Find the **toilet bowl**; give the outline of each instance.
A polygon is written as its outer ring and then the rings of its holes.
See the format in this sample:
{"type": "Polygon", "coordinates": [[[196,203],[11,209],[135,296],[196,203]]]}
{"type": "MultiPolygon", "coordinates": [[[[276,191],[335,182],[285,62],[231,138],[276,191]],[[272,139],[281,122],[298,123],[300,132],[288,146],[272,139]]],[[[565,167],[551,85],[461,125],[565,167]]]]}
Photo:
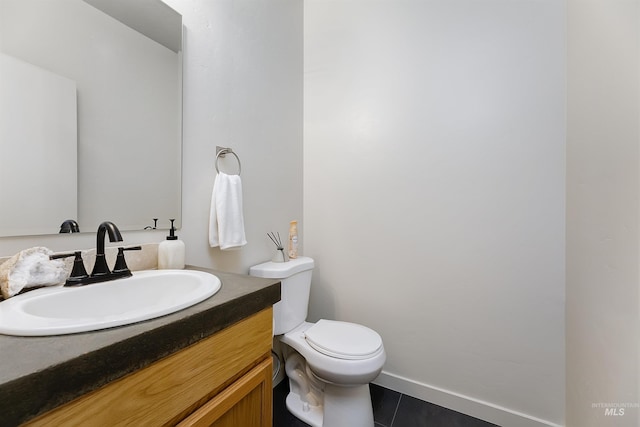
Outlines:
{"type": "Polygon", "coordinates": [[[373,330],[365,326],[354,323],[322,319],[315,323],[306,322],[311,281],[311,273],[315,262],[309,257],[301,257],[285,263],[267,262],[250,268],[250,274],[255,276],[281,279],[281,301],[274,305],[274,334],[283,346],[285,369],[290,385],[290,392],[286,400],[287,407],[292,414],[313,427],[372,427],[374,423],[369,384],[381,372],[386,356],[381,337],[373,330]]]}
{"type": "Polygon", "coordinates": [[[376,378],[380,372],[386,358],[381,338],[375,331],[358,324],[326,320],[321,320],[316,323],[304,322],[292,331],[281,336],[280,340],[295,350],[303,356],[315,375],[326,382],[349,385],[356,384],[367,384],[376,378]],[[357,347],[361,347],[365,351],[359,352],[357,347]],[[353,337],[354,341],[348,341],[349,336],[353,337]]]}

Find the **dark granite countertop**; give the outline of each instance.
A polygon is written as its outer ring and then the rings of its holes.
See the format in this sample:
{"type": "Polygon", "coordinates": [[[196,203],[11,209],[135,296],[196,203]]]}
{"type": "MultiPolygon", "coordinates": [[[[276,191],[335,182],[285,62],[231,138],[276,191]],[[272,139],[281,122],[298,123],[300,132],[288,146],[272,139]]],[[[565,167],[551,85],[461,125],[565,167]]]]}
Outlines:
{"type": "Polygon", "coordinates": [[[265,279],[193,267],[188,268],[211,272],[220,278],[222,286],[218,293],[203,302],[173,314],[134,324],[100,331],[48,337],[19,337],[0,335],[0,426],[15,426],[163,358],[223,329],[279,301],[280,297],[279,279],[265,279]]]}

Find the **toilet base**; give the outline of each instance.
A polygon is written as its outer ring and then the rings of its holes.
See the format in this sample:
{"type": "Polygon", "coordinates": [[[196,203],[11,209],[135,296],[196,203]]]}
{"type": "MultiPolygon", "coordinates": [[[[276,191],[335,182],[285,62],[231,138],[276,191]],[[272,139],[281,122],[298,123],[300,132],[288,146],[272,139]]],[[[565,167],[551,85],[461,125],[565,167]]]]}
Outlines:
{"type": "Polygon", "coordinates": [[[302,355],[290,347],[286,347],[285,368],[286,374],[289,380],[290,390],[286,400],[286,405],[289,411],[299,419],[314,427],[374,427],[374,422],[369,383],[361,384],[344,384],[340,385],[325,381],[317,376],[313,371],[302,355]]]}
{"type": "Polygon", "coordinates": [[[373,427],[374,423],[369,384],[352,387],[337,386],[332,384],[325,384],[324,391],[324,405],[318,406],[312,406],[302,400],[299,395],[294,392],[290,392],[286,399],[287,409],[297,418],[314,427],[373,427]]]}
{"type": "Polygon", "coordinates": [[[322,427],[323,419],[323,406],[312,406],[308,403],[302,401],[299,395],[291,391],[287,396],[286,401],[286,407],[295,417],[303,421],[313,427],[322,427]]]}
{"type": "Polygon", "coordinates": [[[369,384],[350,387],[339,386],[331,384],[326,384],[324,398],[324,427],[370,427],[374,426],[373,412],[370,393],[369,384]]]}

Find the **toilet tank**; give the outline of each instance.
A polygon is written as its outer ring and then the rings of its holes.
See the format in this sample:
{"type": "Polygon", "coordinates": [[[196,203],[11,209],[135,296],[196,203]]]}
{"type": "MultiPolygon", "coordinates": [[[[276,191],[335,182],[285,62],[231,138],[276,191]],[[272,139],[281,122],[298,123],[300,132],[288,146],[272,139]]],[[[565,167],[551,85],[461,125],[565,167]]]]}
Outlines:
{"type": "Polygon", "coordinates": [[[314,265],[313,259],[306,257],[299,257],[286,262],[267,262],[251,267],[249,271],[249,275],[265,278],[275,278],[281,280],[281,300],[273,306],[274,324],[274,335],[280,335],[292,330],[306,320],[308,309],[312,272],[314,265]]]}

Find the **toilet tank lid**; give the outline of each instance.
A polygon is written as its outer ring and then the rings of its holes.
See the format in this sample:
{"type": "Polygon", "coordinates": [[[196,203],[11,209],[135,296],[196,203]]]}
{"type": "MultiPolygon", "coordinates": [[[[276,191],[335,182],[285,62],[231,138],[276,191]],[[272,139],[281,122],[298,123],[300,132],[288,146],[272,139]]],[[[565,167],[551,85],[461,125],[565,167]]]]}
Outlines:
{"type": "Polygon", "coordinates": [[[249,272],[251,276],[266,278],[277,278],[281,279],[286,278],[303,271],[314,269],[314,259],[307,257],[297,257],[299,258],[292,259],[286,262],[267,262],[250,267],[249,272]]]}

